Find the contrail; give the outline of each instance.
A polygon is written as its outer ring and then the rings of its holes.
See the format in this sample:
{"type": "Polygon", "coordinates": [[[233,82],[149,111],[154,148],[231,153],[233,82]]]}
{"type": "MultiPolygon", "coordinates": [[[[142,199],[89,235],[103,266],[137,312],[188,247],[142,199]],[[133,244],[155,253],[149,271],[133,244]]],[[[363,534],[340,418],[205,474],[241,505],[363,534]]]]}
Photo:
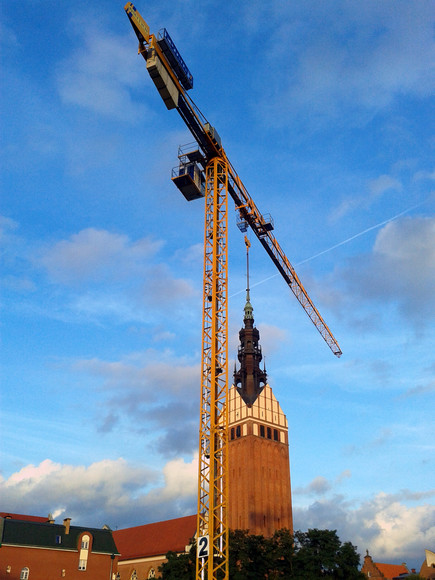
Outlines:
{"type": "Polygon", "coordinates": [[[297,263],[296,266],[298,266],[318,257],[359,237],[390,222],[395,220],[412,210],[420,206],[426,202],[420,202],[420,203],[410,207],[396,215],[375,225],[368,228],[334,245],[329,248],[322,251],[312,256],[297,263]]]}
{"type": "MultiPolygon", "coordinates": [[[[410,207],[392,217],[366,229],[340,242],[297,263],[294,265],[297,267],[337,248],[371,231],[397,219],[403,215],[419,207],[428,201],[433,196],[429,196],[426,200],[410,207]]],[[[256,283],[251,284],[251,288],[259,285],[281,274],[276,273],[256,283]]],[[[231,298],[245,291],[241,290],[228,297],[231,298]]]]}

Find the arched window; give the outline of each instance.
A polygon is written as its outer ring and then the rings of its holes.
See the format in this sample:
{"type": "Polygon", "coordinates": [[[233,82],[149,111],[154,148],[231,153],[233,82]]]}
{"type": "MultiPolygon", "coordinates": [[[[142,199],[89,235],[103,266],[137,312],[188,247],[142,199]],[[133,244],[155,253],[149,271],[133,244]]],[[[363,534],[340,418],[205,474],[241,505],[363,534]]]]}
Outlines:
{"type": "Polygon", "coordinates": [[[130,575],[130,580],[137,580],[137,573],[135,569],[132,572],[131,577],[130,575]]]}
{"type": "Polygon", "coordinates": [[[27,567],[23,567],[20,574],[20,580],[28,580],[29,578],[29,568],[27,567]]]}
{"type": "Polygon", "coordinates": [[[155,569],[153,568],[152,567],[149,571],[148,575],[148,579],[151,579],[156,578],[155,569]]]}
{"type": "Polygon", "coordinates": [[[90,536],[88,534],[84,534],[82,537],[80,547],[79,560],[79,564],[78,569],[82,571],[85,571],[87,567],[87,564],[89,553],[90,536]]]}

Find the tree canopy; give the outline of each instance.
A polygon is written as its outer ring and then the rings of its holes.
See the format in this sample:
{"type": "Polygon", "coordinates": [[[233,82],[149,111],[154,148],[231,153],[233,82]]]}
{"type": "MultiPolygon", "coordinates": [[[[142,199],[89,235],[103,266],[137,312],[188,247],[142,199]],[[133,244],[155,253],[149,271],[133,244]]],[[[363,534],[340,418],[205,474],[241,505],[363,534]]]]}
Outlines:
{"type": "MultiPolygon", "coordinates": [[[[250,534],[244,530],[230,531],[229,542],[229,580],[258,580],[262,578],[270,580],[337,580],[341,579],[350,580],[366,578],[359,570],[360,558],[355,547],[349,542],[342,543],[338,537],[336,531],[311,529],[306,532],[297,531],[293,537],[287,529],[277,530],[271,538],[250,534]]],[[[164,580],[195,580],[195,569],[196,547],[193,542],[189,553],[178,556],[172,552],[166,555],[168,562],[159,567],[164,580]]]]}

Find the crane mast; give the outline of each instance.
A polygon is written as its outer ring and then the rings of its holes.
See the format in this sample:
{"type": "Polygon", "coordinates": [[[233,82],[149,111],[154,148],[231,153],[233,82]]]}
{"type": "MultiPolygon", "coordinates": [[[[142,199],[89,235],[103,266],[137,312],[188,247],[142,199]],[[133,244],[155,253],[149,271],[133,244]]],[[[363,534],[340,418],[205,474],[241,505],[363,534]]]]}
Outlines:
{"type": "Polygon", "coordinates": [[[228,422],[227,402],[228,384],[228,278],[227,255],[228,193],[233,200],[239,216],[238,226],[243,233],[249,228],[253,231],[301,305],[333,353],[339,357],[342,353],[336,340],[307,293],[295,271],[273,234],[273,222],[269,216],[261,214],[224,151],[218,133],[201,112],[187,93],[193,86],[193,77],[165,28],[156,35],[150,34],[150,28],[132,3],[128,2],[124,7],[139,42],[138,52],[145,60],[148,71],[168,110],[176,108],[196,142],[179,149],[179,164],[172,172],[172,179],[188,201],[205,197],[202,364],[199,450],[197,552],[196,579],[201,580],[228,579],[228,531],[227,520],[228,498],[227,472],[228,452],[227,432],[228,422]]]}

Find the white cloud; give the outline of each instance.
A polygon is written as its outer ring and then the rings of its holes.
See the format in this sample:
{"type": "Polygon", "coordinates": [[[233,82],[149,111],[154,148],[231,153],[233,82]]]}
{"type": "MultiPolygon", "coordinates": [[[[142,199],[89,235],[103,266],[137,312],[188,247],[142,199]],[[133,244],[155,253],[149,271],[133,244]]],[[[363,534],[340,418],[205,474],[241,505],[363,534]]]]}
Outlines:
{"type": "Polygon", "coordinates": [[[165,485],[162,489],[156,491],[159,501],[172,501],[176,498],[180,499],[183,498],[191,499],[196,497],[198,489],[198,454],[196,453],[190,463],[181,458],[177,458],[168,462],[163,469],[163,473],[165,485]]]}
{"type": "Polygon", "coordinates": [[[28,465],[7,479],[0,479],[0,492],[3,508],[10,512],[23,513],[34,515],[45,515],[49,513],[71,517],[75,525],[90,525],[98,527],[105,523],[113,527],[124,527],[177,516],[195,512],[197,485],[197,456],[187,463],[181,459],[168,462],[163,469],[163,485],[159,485],[159,473],[151,468],[133,466],[121,458],[114,460],[107,459],[88,465],[65,465],[46,459],[38,465],[28,465]]]}
{"type": "Polygon", "coordinates": [[[69,299],[69,307],[87,319],[105,317],[125,321],[157,322],[159,315],[161,322],[162,308],[167,315],[190,316],[189,310],[185,308],[187,300],[197,295],[190,281],[182,278],[176,278],[167,264],[163,262],[156,262],[156,255],[162,246],[163,241],[145,237],[134,241],[126,235],[93,228],[87,228],[72,235],[68,238],[40,248],[33,255],[33,265],[43,269],[53,283],[66,286],[72,293],[69,299]]]}
{"type": "Polygon", "coordinates": [[[142,390],[140,396],[149,401],[165,392],[170,393],[174,396],[178,393],[183,396],[191,393],[192,384],[199,377],[199,367],[197,363],[190,365],[182,358],[178,358],[170,351],[156,351],[149,349],[144,352],[127,355],[120,361],[104,361],[96,358],[79,360],[72,365],[74,369],[101,378],[104,389],[118,391],[127,389],[132,390],[142,390]]]}
{"type": "Polygon", "coordinates": [[[337,273],[345,283],[348,303],[376,301],[383,305],[383,311],[389,305],[396,304],[403,315],[415,324],[421,326],[433,319],[435,308],[435,218],[414,217],[401,219],[389,223],[379,231],[371,254],[358,256],[350,260],[347,267],[337,273]]]}
{"type": "Polygon", "coordinates": [[[93,228],[89,228],[72,235],[68,240],[62,240],[42,250],[36,261],[45,268],[50,277],[55,281],[65,284],[80,284],[87,280],[118,279],[134,270],[143,269],[145,264],[158,250],[162,246],[162,241],[154,241],[149,238],[143,238],[133,242],[127,236],[93,228]]]}
{"type": "Polygon", "coordinates": [[[0,216],[0,238],[2,238],[7,235],[10,231],[13,231],[17,229],[18,225],[18,223],[14,220],[5,216],[1,215],[0,216]]]}
{"type": "Polygon", "coordinates": [[[310,11],[304,2],[304,11],[290,5],[285,16],[276,8],[274,33],[270,40],[265,57],[270,60],[271,79],[264,94],[268,98],[265,104],[271,112],[278,105],[280,109],[279,122],[287,111],[297,108],[309,109],[313,117],[329,115],[345,117],[347,121],[359,122],[359,113],[366,111],[372,114],[390,105],[395,98],[405,94],[421,97],[428,97],[434,89],[435,42],[432,34],[434,18],[430,3],[415,3],[386,1],[357,3],[316,2],[310,11]],[[353,116],[346,115],[349,110],[353,116]]]}
{"type": "Polygon", "coordinates": [[[145,71],[136,66],[138,57],[136,51],[132,49],[129,37],[121,38],[107,32],[102,32],[85,25],[79,32],[82,45],[74,51],[72,55],[58,66],[57,83],[59,94],[64,103],[71,105],[77,105],[102,115],[109,115],[124,121],[136,119],[144,114],[145,110],[142,99],[141,104],[135,103],[131,96],[131,90],[141,85],[145,80],[145,71]]]}
{"type": "MultiPolygon", "coordinates": [[[[304,487],[293,488],[293,492],[294,496],[324,496],[329,492],[334,489],[334,484],[323,476],[316,476],[309,484],[304,487]]],[[[339,485],[352,476],[350,470],[345,470],[340,474],[338,475],[335,481],[335,486],[339,485]]]]}
{"type": "Polygon", "coordinates": [[[385,192],[391,189],[400,190],[402,189],[402,184],[396,179],[389,175],[384,174],[375,179],[371,180],[369,184],[369,189],[373,197],[377,197],[381,195],[385,192]]]}
{"type": "Polygon", "coordinates": [[[336,529],[342,541],[350,541],[358,547],[358,551],[361,555],[367,548],[376,561],[405,561],[413,565],[419,565],[424,557],[424,549],[435,543],[435,506],[431,504],[408,505],[414,501],[435,496],[435,490],[419,494],[404,491],[399,494],[387,494],[382,492],[365,501],[352,503],[343,496],[337,495],[317,501],[305,508],[295,506],[294,511],[295,529],[305,529],[309,528],[336,529]]]}
{"type": "MultiPolygon", "coordinates": [[[[198,458],[196,453],[189,461],[177,458],[168,462],[161,471],[162,479],[158,476],[158,471],[147,467],[134,467],[123,459],[111,460],[107,459],[88,465],[65,465],[46,459],[38,465],[28,465],[6,479],[0,479],[0,491],[4,510],[12,512],[45,515],[49,513],[71,517],[76,525],[91,525],[96,527],[106,523],[113,527],[127,527],[195,513],[196,507],[198,458]]],[[[429,504],[411,505],[415,502],[435,496],[435,490],[420,492],[405,491],[395,494],[379,493],[365,501],[352,503],[338,495],[317,501],[305,508],[298,507],[294,501],[295,529],[306,530],[310,528],[336,529],[342,541],[351,541],[363,553],[367,548],[378,561],[418,561],[423,559],[424,548],[435,543],[435,506],[429,504]]],[[[319,475],[305,489],[323,495],[334,490],[334,485],[319,475]]],[[[350,476],[347,471],[336,477],[335,486],[350,476]]]]}
{"type": "Polygon", "coordinates": [[[415,181],[424,180],[435,181],[435,170],[431,171],[425,171],[421,170],[423,171],[418,171],[414,176],[415,181]]]}
{"type": "Polygon", "coordinates": [[[81,465],[63,465],[47,459],[36,466],[28,465],[5,480],[0,481],[2,502],[8,511],[36,515],[43,515],[63,511],[65,516],[97,526],[102,525],[101,518],[131,510],[132,490],[137,491],[157,481],[157,472],[146,467],[138,468],[128,464],[123,458],[115,460],[103,460],[87,466],[81,465]]]}
{"type": "Polygon", "coordinates": [[[97,359],[81,360],[74,363],[71,369],[97,378],[98,388],[107,397],[103,405],[103,415],[99,409],[97,421],[100,432],[107,432],[118,428],[120,421],[127,424],[130,430],[140,433],[145,433],[150,437],[151,445],[156,447],[159,453],[172,457],[180,453],[191,453],[197,446],[197,403],[200,385],[200,365],[196,363],[192,364],[168,351],[158,352],[150,349],[142,353],[135,353],[119,361],[104,361],[97,359]]]}
{"type": "Polygon", "coordinates": [[[347,197],[341,201],[337,208],[333,209],[329,218],[333,223],[337,221],[352,212],[359,209],[369,210],[374,204],[380,200],[384,194],[402,190],[402,183],[391,175],[383,174],[374,179],[368,181],[363,195],[359,195],[347,197]]]}

